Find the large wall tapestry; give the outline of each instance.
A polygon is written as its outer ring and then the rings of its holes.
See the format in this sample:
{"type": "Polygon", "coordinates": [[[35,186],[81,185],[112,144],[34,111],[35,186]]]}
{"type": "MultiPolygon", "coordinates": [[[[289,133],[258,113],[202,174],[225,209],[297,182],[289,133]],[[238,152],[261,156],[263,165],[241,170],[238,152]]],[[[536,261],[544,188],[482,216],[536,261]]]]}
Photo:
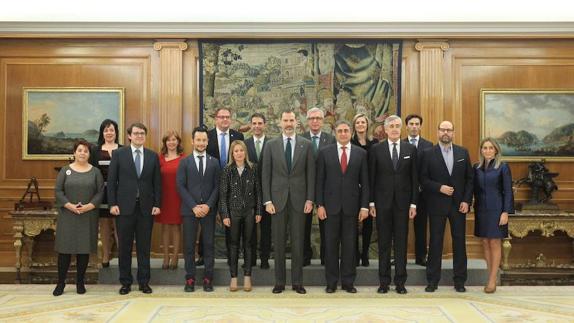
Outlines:
{"type": "Polygon", "coordinates": [[[200,42],[201,86],[201,119],[210,128],[214,126],[213,112],[217,107],[226,106],[232,108],[234,121],[233,128],[245,132],[249,131],[249,116],[255,112],[264,113],[268,120],[268,133],[279,133],[278,121],[283,110],[294,109],[298,115],[300,131],[305,124],[307,110],[318,105],[326,111],[324,130],[330,132],[337,119],[351,120],[357,112],[367,113],[372,120],[381,122],[389,114],[400,114],[400,89],[401,41],[392,41],[374,41],[352,42],[339,41],[247,42],[200,42]]]}

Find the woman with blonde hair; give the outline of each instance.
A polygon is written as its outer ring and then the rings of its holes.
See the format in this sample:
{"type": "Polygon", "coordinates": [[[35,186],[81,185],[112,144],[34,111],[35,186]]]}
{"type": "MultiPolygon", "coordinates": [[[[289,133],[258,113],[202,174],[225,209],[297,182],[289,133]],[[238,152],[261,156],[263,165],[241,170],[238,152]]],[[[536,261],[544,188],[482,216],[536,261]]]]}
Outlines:
{"type": "MultiPolygon", "coordinates": [[[[378,142],[369,133],[370,120],[365,113],[359,113],[354,116],[352,123],[352,133],[351,143],[360,147],[367,151],[367,156],[371,147],[378,142]]],[[[369,267],[369,250],[373,228],[373,217],[369,217],[362,222],[362,226],[358,226],[360,231],[357,236],[357,248],[359,248],[359,234],[362,236],[361,250],[357,250],[357,256],[356,261],[358,266],[360,261],[362,266],[369,267]]]]}
{"type": "MultiPolygon", "coordinates": [[[[228,163],[222,171],[220,178],[219,212],[225,226],[230,228],[229,262],[231,278],[229,291],[237,291],[237,279],[239,247],[242,236],[245,250],[251,250],[251,238],[256,223],[260,223],[262,211],[262,198],[261,187],[257,167],[247,159],[247,147],[243,141],[237,140],[230,144],[230,158],[228,163]]],[[[244,291],[251,291],[252,287],[251,279],[252,257],[252,252],[244,252],[244,291]]]]}
{"type": "Polygon", "coordinates": [[[181,137],[177,131],[172,130],[166,132],[162,139],[162,146],[160,154],[160,168],[162,188],[161,201],[162,210],[160,214],[155,217],[155,222],[160,223],[162,227],[162,234],[163,260],[162,269],[176,269],[178,266],[178,256],[180,249],[182,216],[180,212],[181,200],[176,187],[176,176],[179,163],[182,158],[183,150],[181,137]],[[169,248],[170,244],[173,245],[173,252],[170,258],[169,248]]]}
{"type": "Polygon", "coordinates": [[[507,164],[501,161],[501,147],[493,138],[486,138],[481,141],[479,151],[479,162],[474,165],[474,186],[475,236],[482,239],[484,254],[489,274],[488,281],[484,289],[484,293],[494,293],[496,289],[497,272],[501,261],[501,241],[508,236],[508,215],[514,213],[514,201],[512,187],[512,178],[510,168],[507,164]]]}

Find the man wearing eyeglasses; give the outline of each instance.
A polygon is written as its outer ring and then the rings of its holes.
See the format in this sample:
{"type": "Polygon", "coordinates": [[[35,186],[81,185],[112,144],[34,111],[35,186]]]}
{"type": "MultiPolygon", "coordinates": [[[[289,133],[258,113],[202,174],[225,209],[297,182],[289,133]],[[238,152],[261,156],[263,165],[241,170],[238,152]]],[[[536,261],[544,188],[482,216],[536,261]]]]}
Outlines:
{"type": "Polygon", "coordinates": [[[446,220],[449,220],[452,239],[453,257],[454,287],[457,292],[466,292],[464,285],[467,278],[467,260],[465,240],[466,222],[466,215],[469,211],[472,198],[474,173],[471,165],[468,151],[463,147],[453,144],[455,130],[453,124],[449,121],[444,121],[439,124],[438,131],[438,144],[428,149],[423,152],[422,163],[420,172],[423,191],[429,214],[430,240],[426,274],[428,284],[424,291],[432,293],[436,290],[441,277],[443,242],[446,220]]]}
{"type": "MultiPolygon", "coordinates": [[[[335,137],[328,133],[322,131],[324,118],[324,111],[316,106],[307,111],[307,122],[309,131],[302,134],[303,137],[311,141],[314,159],[316,159],[320,150],[329,145],[336,143],[335,137]]],[[[304,256],[304,266],[310,265],[313,254],[311,243],[312,214],[308,214],[306,218],[305,227],[304,256]]],[[[319,219],[320,241],[320,254],[321,264],[325,265],[325,249],[324,238],[325,234],[324,229],[324,221],[319,219]]]]}
{"type": "MultiPolygon", "coordinates": [[[[230,128],[232,122],[231,115],[232,117],[231,109],[227,107],[218,107],[215,112],[215,128],[208,131],[208,139],[207,154],[217,159],[222,170],[229,160],[229,148],[231,143],[236,140],[244,140],[243,134],[230,128]]],[[[230,232],[229,227],[225,227],[225,239],[227,256],[229,253],[230,232]]],[[[200,244],[200,253],[202,254],[200,244]]]]}
{"type": "Polygon", "coordinates": [[[152,293],[149,283],[150,279],[150,253],[153,222],[153,216],[160,214],[161,188],[161,178],[158,154],[144,147],[146,139],[147,129],[142,123],[133,123],[127,130],[130,145],[120,148],[113,154],[109,168],[107,189],[110,213],[116,217],[116,223],[119,244],[118,248],[119,270],[121,287],[119,293],[123,295],[130,293],[133,280],[131,271],[132,253],[132,247],[135,237],[138,270],[137,279],[140,291],[147,294],[152,293]]]}

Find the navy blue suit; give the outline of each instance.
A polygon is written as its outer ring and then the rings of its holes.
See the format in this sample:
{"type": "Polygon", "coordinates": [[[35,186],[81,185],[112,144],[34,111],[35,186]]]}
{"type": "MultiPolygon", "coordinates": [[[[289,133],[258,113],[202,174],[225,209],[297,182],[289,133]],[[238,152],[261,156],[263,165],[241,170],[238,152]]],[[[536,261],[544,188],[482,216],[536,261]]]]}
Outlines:
{"type": "Polygon", "coordinates": [[[484,167],[478,168],[476,164],[474,167],[474,192],[475,202],[474,206],[475,214],[475,236],[483,238],[494,238],[502,239],[508,237],[508,225],[499,226],[500,217],[503,212],[514,213],[514,201],[512,187],[512,177],[509,166],[503,162],[498,168],[494,168],[493,162],[485,169],[484,167]]]}
{"type": "Polygon", "coordinates": [[[196,270],[194,257],[195,245],[198,224],[201,224],[201,236],[203,248],[203,255],[205,263],[205,278],[211,280],[213,277],[214,255],[214,241],[215,219],[218,208],[219,181],[220,169],[218,160],[208,154],[204,154],[204,173],[201,177],[193,153],[180,161],[176,175],[177,189],[182,201],[181,206],[181,212],[183,220],[184,252],[186,275],[186,279],[195,279],[195,274],[196,270]],[[209,213],[205,217],[197,218],[192,209],[199,204],[207,204],[209,207],[209,213]]]}

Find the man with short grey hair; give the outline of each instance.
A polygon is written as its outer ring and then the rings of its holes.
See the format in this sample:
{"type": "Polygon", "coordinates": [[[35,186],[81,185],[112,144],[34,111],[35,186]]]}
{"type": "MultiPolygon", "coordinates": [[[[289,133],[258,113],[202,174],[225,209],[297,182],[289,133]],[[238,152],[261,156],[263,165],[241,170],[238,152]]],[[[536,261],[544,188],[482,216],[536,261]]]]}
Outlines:
{"type": "MultiPolygon", "coordinates": [[[[307,122],[309,130],[302,135],[304,138],[311,140],[313,151],[313,155],[316,159],[320,150],[327,146],[336,142],[335,137],[328,133],[322,132],[324,117],[324,111],[316,106],[307,111],[307,122]]],[[[305,228],[304,259],[304,266],[310,265],[310,262],[313,255],[311,244],[311,231],[313,218],[310,214],[306,219],[305,228]]],[[[322,220],[319,220],[320,238],[320,254],[321,264],[324,265],[325,246],[324,243],[324,224],[322,220]]]]}

